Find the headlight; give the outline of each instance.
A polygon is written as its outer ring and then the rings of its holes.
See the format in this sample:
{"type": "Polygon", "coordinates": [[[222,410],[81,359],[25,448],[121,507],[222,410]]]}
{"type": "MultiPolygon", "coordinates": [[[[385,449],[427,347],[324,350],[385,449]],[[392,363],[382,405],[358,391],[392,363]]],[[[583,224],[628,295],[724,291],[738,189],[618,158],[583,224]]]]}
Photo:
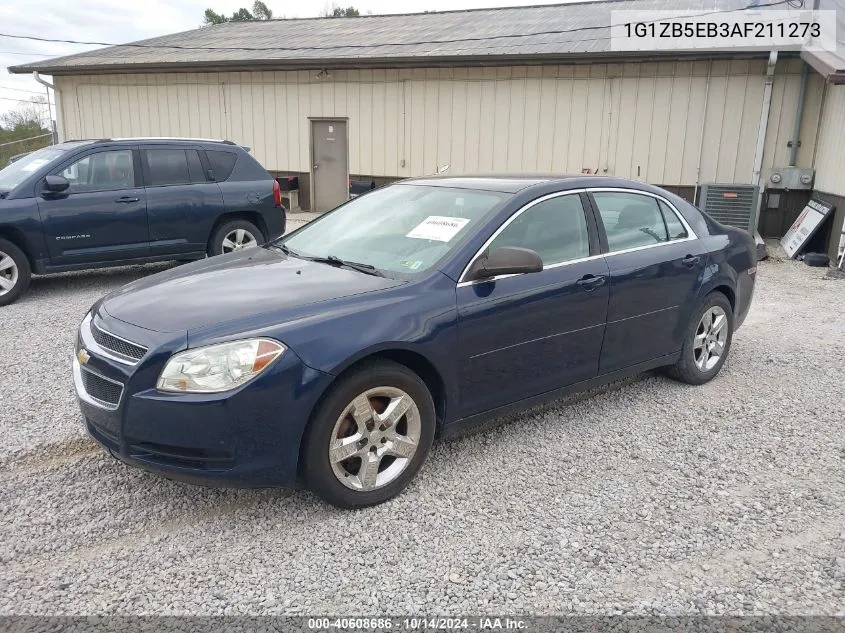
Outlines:
{"type": "Polygon", "coordinates": [[[261,338],[245,340],[188,350],[177,354],[168,361],[157,382],[157,389],[169,392],[192,393],[214,393],[228,391],[248,381],[260,373],[285,351],[285,347],[274,340],[261,338]]]}

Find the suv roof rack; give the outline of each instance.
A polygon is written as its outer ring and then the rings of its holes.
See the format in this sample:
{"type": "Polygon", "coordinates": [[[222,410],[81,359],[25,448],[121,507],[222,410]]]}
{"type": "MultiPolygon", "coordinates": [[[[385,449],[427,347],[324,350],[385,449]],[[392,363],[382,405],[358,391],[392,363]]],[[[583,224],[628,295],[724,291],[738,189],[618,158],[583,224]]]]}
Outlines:
{"type": "Polygon", "coordinates": [[[125,137],[103,138],[94,140],[93,142],[126,141],[143,141],[147,140],[160,141],[187,141],[210,142],[220,143],[232,145],[236,145],[233,141],[222,139],[217,139],[190,137],[153,137],[125,137]]]}

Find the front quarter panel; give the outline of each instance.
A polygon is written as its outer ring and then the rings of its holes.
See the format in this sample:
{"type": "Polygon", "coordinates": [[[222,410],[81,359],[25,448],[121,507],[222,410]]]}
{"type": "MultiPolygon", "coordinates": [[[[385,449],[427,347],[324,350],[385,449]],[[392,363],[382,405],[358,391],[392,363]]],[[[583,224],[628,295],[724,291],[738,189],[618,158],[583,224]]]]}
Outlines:
{"type": "Polygon", "coordinates": [[[190,347],[255,336],[269,336],[285,344],[308,366],[322,373],[337,376],[354,363],[378,352],[404,350],[423,356],[438,371],[447,390],[447,401],[456,401],[455,374],[451,353],[457,343],[455,282],[437,271],[425,279],[406,283],[391,288],[307,306],[295,317],[275,318],[272,313],[264,315],[244,333],[243,324],[229,323],[189,332],[190,347]]]}
{"type": "Polygon", "coordinates": [[[34,198],[0,199],[0,236],[12,237],[14,241],[23,241],[35,264],[35,272],[40,272],[41,264],[48,259],[37,202],[34,198]]]}

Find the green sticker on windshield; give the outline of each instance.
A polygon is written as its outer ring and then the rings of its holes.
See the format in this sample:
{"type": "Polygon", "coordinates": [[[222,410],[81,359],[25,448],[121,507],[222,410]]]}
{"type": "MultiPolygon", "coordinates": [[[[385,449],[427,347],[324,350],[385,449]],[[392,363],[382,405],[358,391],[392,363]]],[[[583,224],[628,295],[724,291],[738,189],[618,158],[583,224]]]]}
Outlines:
{"type": "Polygon", "coordinates": [[[417,270],[423,265],[423,261],[415,261],[413,262],[406,260],[399,262],[400,266],[413,270],[417,270]]]}

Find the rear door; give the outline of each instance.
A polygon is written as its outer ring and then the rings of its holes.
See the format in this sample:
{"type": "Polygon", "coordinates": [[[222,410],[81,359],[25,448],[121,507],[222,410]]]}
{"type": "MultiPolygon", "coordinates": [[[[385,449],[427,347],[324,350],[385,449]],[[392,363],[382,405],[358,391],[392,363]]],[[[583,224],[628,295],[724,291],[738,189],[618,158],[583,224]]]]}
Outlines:
{"type": "Polygon", "coordinates": [[[542,198],[517,211],[497,232],[486,247],[515,246],[532,249],[540,255],[544,265],[542,272],[504,276],[490,280],[458,283],[457,304],[459,316],[461,417],[465,417],[596,376],[605,323],[608,298],[608,272],[605,260],[598,253],[599,247],[593,216],[585,210],[586,196],[567,192],[542,198]]]}
{"type": "Polygon", "coordinates": [[[67,179],[71,186],[62,194],[46,194],[39,188],[37,200],[51,265],[68,265],[105,262],[149,256],[149,234],[147,224],[145,191],[141,185],[141,177],[136,147],[131,146],[110,146],[109,148],[95,149],[76,155],[50,173],[67,179]]]}
{"type": "Polygon", "coordinates": [[[152,147],[142,147],[140,151],[147,199],[147,213],[149,221],[151,255],[173,255],[205,252],[213,225],[224,209],[222,194],[217,183],[208,179],[208,168],[198,147],[156,145],[152,147]]]}
{"type": "Polygon", "coordinates": [[[605,339],[601,354],[599,373],[604,374],[674,353],[680,350],[687,321],[689,307],[695,302],[707,261],[706,250],[680,215],[667,201],[653,194],[629,190],[592,190],[590,196],[603,232],[602,239],[610,274],[610,292],[605,339]]]}

